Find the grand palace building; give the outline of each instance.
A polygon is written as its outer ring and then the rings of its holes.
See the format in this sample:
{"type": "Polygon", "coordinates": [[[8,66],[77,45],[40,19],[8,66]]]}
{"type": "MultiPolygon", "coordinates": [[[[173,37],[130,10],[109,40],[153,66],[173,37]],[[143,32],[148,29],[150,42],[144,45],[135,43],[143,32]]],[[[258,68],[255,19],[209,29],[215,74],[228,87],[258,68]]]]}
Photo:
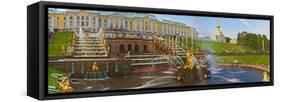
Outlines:
{"type": "Polygon", "coordinates": [[[88,32],[97,32],[99,28],[102,28],[107,31],[117,30],[122,31],[129,31],[137,33],[141,33],[157,34],[161,35],[162,34],[174,34],[182,36],[187,36],[191,37],[193,31],[193,37],[197,38],[198,34],[197,31],[193,28],[182,23],[169,20],[158,20],[155,16],[150,14],[134,13],[126,13],[114,12],[110,13],[100,12],[87,11],[81,10],[77,11],[73,11],[67,10],[69,11],[59,12],[50,12],[49,10],[48,20],[48,24],[49,30],[70,31],[78,32],[81,27],[83,31],[88,32]]]}

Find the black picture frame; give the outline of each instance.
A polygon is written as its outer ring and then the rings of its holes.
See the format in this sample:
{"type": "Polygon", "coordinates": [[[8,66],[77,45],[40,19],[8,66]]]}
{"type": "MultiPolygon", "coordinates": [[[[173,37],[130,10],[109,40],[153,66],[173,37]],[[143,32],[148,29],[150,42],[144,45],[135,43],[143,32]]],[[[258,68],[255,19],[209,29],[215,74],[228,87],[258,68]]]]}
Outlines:
{"type": "Polygon", "coordinates": [[[85,4],[71,3],[55,2],[41,1],[36,3],[32,4],[27,7],[27,42],[28,40],[27,51],[27,95],[35,98],[41,100],[53,99],[70,98],[92,97],[101,96],[123,95],[134,94],[153,93],[168,92],[181,91],[202,90],[213,89],[236,88],[246,87],[261,86],[272,86],[274,83],[274,57],[274,21],[274,17],[271,15],[242,14],[234,13],[211,12],[199,11],[178,10],[172,9],[147,8],[137,7],[114,6],[112,5],[103,5],[85,4]],[[48,30],[47,25],[48,21],[47,17],[48,13],[48,7],[59,8],[81,9],[90,10],[116,11],[129,12],[134,12],[149,13],[164,14],[185,15],[198,16],[217,17],[234,18],[255,19],[266,20],[270,20],[270,82],[241,83],[236,83],[224,85],[208,85],[196,86],[165,88],[161,88],[128,90],[117,90],[107,91],[87,92],[76,93],[54,94],[52,95],[47,93],[47,87],[48,80],[47,76],[48,68],[47,69],[48,63],[48,44],[47,37],[48,30]]]}

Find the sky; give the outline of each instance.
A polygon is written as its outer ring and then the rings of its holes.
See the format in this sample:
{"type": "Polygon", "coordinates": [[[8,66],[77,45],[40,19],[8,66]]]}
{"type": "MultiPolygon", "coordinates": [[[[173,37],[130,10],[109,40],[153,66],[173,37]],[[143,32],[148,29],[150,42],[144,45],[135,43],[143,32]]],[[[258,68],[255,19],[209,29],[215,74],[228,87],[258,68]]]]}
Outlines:
{"type": "Polygon", "coordinates": [[[156,14],[156,17],[161,20],[162,19],[167,19],[169,20],[181,22],[189,26],[191,26],[195,28],[199,33],[199,37],[210,37],[215,31],[216,24],[221,26],[221,30],[225,36],[236,39],[239,32],[243,32],[244,31],[252,33],[261,34],[265,34],[269,39],[270,37],[270,21],[268,20],[245,19],[235,18],[231,18],[213,17],[193,16],[188,16],[170,15],[164,15],[156,14]]]}
{"type": "MultiPolygon", "coordinates": [[[[236,39],[239,32],[241,32],[245,31],[250,33],[263,34],[264,34],[268,37],[266,38],[270,38],[270,21],[268,20],[247,19],[239,18],[233,18],[213,17],[193,16],[174,15],[162,14],[153,14],[147,13],[150,15],[154,15],[158,20],[162,21],[163,19],[180,22],[185,24],[188,26],[194,27],[199,33],[199,37],[210,37],[215,31],[216,24],[221,26],[221,30],[226,37],[229,37],[233,39],[236,39]]],[[[99,12],[105,14],[113,13],[114,12],[102,11],[96,11],[94,12],[99,12]]],[[[59,12],[68,11],[65,9],[55,9],[59,12]]]]}

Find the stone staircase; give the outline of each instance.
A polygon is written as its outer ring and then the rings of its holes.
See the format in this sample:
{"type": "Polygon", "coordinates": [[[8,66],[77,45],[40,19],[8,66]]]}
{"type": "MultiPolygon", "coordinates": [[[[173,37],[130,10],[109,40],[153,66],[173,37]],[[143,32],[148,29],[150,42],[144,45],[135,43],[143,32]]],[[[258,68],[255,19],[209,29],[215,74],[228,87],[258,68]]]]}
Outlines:
{"type": "Polygon", "coordinates": [[[76,37],[75,44],[75,53],[74,57],[107,57],[107,54],[105,45],[102,40],[96,37],[76,37]]]}
{"type": "MultiPolygon", "coordinates": [[[[164,55],[160,54],[154,54],[156,53],[152,54],[153,53],[148,54],[136,55],[132,55],[126,56],[126,58],[131,60],[131,64],[129,64],[133,67],[144,66],[150,66],[150,67],[165,65],[170,65],[172,62],[181,64],[183,63],[182,58],[185,58],[186,56],[186,51],[184,49],[177,45],[173,45],[175,46],[167,46],[171,49],[173,49],[170,51],[176,51],[176,56],[175,56],[172,58],[170,58],[164,55]],[[172,61],[172,59],[175,60],[177,61],[172,61]]],[[[159,43],[164,44],[166,39],[160,39],[162,40],[158,39],[159,43]]]]}
{"type": "Polygon", "coordinates": [[[164,37],[158,39],[159,42],[157,42],[167,47],[167,49],[171,49],[169,50],[163,50],[166,51],[161,53],[164,53],[168,51],[173,54],[174,54],[176,55],[162,55],[163,57],[161,58],[165,58],[168,61],[169,65],[174,66],[180,66],[184,65],[185,61],[184,63],[184,59],[186,58],[186,53],[187,51],[183,48],[177,44],[177,42],[174,43],[170,40],[166,38],[162,38],[164,37]],[[174,52],[175,50],[175,53],[174,52]]]}
{"type": "Polygon", "coordinates": [[[150,54],[146,54],[142,55],[133,55],[127,56],[125,57],[132,60],[130,61],[132,61],[130,65],[133,66],[152,66],[152,67],[156,65],[168,65],[169,63],[162,55],[150,54]]]}
{"type": "Polygon", "coordinates": [[[171,49],[176,49],[176,55],[182,57],[186,57],[186,53],[187,51],[181,47],[177,45],[171,49]]]}
{"type": "Polygon", "coordinates": [[[158,42],[164,44],[164,45],[168,45],[168,47],[172,50],[170,51],[174,51],[175,49],[176,53],[176,56],[179,56],[183,58],[186,57],[186,53],[187,51],[178,45],[176,44],[172,44],[174,45],[168,44],[165,42],[168,40],[163,38],[158,42]]]}

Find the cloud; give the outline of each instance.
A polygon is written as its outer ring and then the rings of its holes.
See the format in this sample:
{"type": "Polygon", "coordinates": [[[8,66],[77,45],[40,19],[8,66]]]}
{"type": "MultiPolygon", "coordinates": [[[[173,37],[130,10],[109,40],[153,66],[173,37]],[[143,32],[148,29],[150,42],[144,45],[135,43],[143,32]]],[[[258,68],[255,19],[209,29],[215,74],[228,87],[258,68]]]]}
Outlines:
{"type": "Polygon", "coordinates": [[[244,19],[239,19],[239,21],[247,27],[251,29],[252,28],[254,27],[246,20],[244,19]]]}

